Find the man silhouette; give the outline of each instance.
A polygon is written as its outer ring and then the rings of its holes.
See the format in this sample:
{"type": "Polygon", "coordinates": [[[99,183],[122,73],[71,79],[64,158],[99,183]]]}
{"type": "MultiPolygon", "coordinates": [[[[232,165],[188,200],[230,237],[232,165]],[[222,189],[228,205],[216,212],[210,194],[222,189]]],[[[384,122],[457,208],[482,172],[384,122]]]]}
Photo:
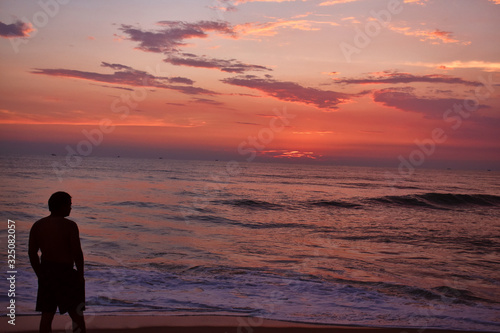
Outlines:
{"type": "Polygon", "coordinates": [[[48,203],[51,214],[34,223],[30,231],[28,251],[30,262],[38,278],[38,290],[36,306],[36,311],[42,312],[39,330],[40,333],[52,332],[51,325],[58,307],[61,314],[68,312],[73,322],[73,332],[82,333],[86,332],[83,310],[85,309],[84,272],[84,259],[81,247],[77,223],[65,218],[71,213],[71,196],[65,192],[56,192],[50,198],[48,203]],[[39,249],[41,253],[41,259],[38,254],[39,249]],[[74,264],[77,270],[72,269],[74,264]]]}

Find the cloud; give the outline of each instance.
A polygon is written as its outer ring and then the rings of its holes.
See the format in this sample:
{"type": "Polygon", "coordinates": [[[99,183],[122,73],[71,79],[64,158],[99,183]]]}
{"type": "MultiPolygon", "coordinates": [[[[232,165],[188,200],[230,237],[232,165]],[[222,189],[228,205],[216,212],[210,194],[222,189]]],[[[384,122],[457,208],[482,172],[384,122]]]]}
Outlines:
{"type": "MultiPolygon", "coordinates": [[[[297,1],[295,0],[213,0],[212,5],[207,7],[211,9],[222,12],[233,12],[237,10],[237,5],[253,2],[274,2],[278,3],[285,2],[297,1]]],[[[306,0],[301,0],[304,1],[308,1],[306,0]]]]}
{"type": "MultiPolygon", "coordinates": [[[[360,1],[365,1],[363,0],[328,0],[330,1],[325,1],[320,3],[319,6],[328,6],[340,4],[355,2],[360,1]]],[[[415,4],[424,5],[430,0],[404,0],[404,3],[407,4],[415,4]]],[[[489,0],[492,1],[500,1],[500,0],[489,0]]]]}
{"type": "Polygon", "coordinates": [[[132,67],[126,66],[127,65],[117,64],[112,64],[105,62],[101,62],[101,66],[103,67],[107,67],[111,68],[115,70],[132,70],[132,67]]]}
{"type": "Polygon", "coordinates": [[[207,31],[213,31],[232,36],[235,36],[233,29],[227,22],[217,21],[199,21],[195,23],[189,23],[181,21],[161,21],[156,24],[165,28],[154,31],[144,31],[138,28],[135,28],[129,25],[122,25],[120,29],[127,35],[129,40],[139,42],[139,49],[146,52],[163,53],[167,53],[175,51],[179,51],[179,48],[187,45],[183,40],[194,38],[208,38],[207,31]]]}
{"type": "Polygon", "coordinates": [[[267,70],[268,71],[272,71],[272,69],[262,66],[249,64],[245,64],[241,62],[234,59],[225,60],[223,59],[210,58],[205,56],[198,56],[193,54],[187,53],[183,53],[179,56],[171,55],[163,61],[170,63],[174,65],[180,65],[193,67],[210,68],[215,68],[220,70],[224,72],[235,73],[243,73],[250,70],[261,71],[267,70]]]}
{"type": "Polygon", "coordinates": [[[348,17],[347,17],[340,19],[343,21],[350,21],[350,23],[360,24],[362,22],[360,21],[356,18],[352,16],[348,17]]]}
{"type": "Polygon", "coordinates": [[[183,107],[188,105],[184,103],[177,103],[169,102],[164,103],[167,105],[177,106],[181,106],[183,107]]]}
{"type": "Polygon", "coordinates": [[[128,37],[128,39],[139,43],[138,49],[146,52],[163,53],[168,57],[163,60],[174,65],[217,69],[224,72],[237,73],[243,73],[247,71],[251,71],[272,70],[264,66],[250,64],[246,64],[234,59],[220,59],[209,57],[204,55],[200,56],[189,53],[181,53],[180,48],[186,46],[185,39],[200,38],[205,38],[209,35],[205,32],[212,31],[235,38],[237,34],[232,26],[226,22],[220,21],[199,21],[195,23],[188,23],[180,21],[161,21],[156,24],[165,27],[155,31],[146,31],[127,25],[122,25],[121,29],[128,37]]]}
{"type": "Polygon", "coordinates": [[[413,4],[422,5],[426,5],[429,0],[404,0],[404,3],[407,4],[413,4]]]}
{"type": "Polygon", "coordinates": [[[108,88],[124,90],[129,91],[134,91],[134,89],[130,88],[116,86],[102,85],[94,84],[94,85],[103,87],[108,88]]]}
{"type": "MultiPolygon", "coordinates": [[[[297,0],[233,0],[234,4],[239,5],[237,4],[242,4],[252,2],[275,2],[279,3],[284,2],[292,2],[297,0]]],[[[307,0],[303,0],[301,1],[305,1],[307,0]]]]}
{"type": "Polygon", "coordinates": [[[287,159],[312,159],[314,160],[322,157],[322,155],[315,154],[314,152],[309,151],[287,150],[264,150],[260,152],[259,151],[259,155],[273,158],[282,159],[286,158],[287,159]]]}
{"type": "Polygon", "coordinates": [[[500,62],[471,61],[451,61],[453,62],[436,63],[414,62],[405,63],[406,65],[427,67],[443,69],[469,68],[476,68],[481,69],[487,71],[500,71],[500,62]]]}
{"type": "Polygon", "coordinates": [[[67,69],[34,69],[31,73],[36,74],[61,77],[73,78],[107,83],[140,87],[151,87],[174,90],[187,94],[204,94],[213,95],[217,93],[202,88],[190,86],[195,82],[187,78],[177,77],[157,77],[146,72],[133,69],[131,67],[119,64],[111,64],[103,61],[100,66],[116,70],[111,74],[106,74],[67,69]],[[175,84],[189,84],[185,86],[175,84]]]}
{"type": "Polygon", "coordinates": [[[336,83],[351,84],[396,84],[403,83],[405,84],[417,82],[436,83],[461,84],[471,86],[477,86],[482,84],[477,81],[469,81],[456,77],[440,74],[414,75],[409,73],[405,73],[388,71],[383,71],[385,72],[373,73],[377,75],[369,75],[368,77],[360,79],[344,78],[335,80],[336,83]]]}
{"type": "Polygon", "coordinates": [[[210,9],[222,12],[233,12],[237,10],[236,5],[233,0],[214,0],[211,6],[208,6],[210,9]]]}
{"type": "Polygon", "coordinates": [[[0,36],[4,37],[5,38],[16,38],[29,37],[29,33],[33,31],[35,31],[34,30],[31,24],[23,22],[23,21],[18,20],[14,23],[10,24],[6,24],[2,22],[0,22],[0,36]]]}
{"type": "MultiPolygon", "coordinates": [[[[448,98],[424,98],[416,96],[413,92],[413,88],[407,87],[409,88],[391,88],[379,90],[373,93],[373,100],[386,106],[396,108],[403,111],[413,112],[423,114],[425,119],[442,119],[444,113],[455,105],[463,106],[464,100],[462,99],[448,98]]],[[[490,108],[486,105],[479,105],[478,109],[490,108]]]]}
{"type": "Polygon", "coordinates": [[[420,41],[424,42],[428,41],[435,45],[443,43],[444,44],[453,43],[455,44],[468,45],[472,43],[468,41],[460,41],[454,38],[452,32],[437,29],[431,30],[413,30],[409,27],[397,27],[393,25],[389,25],[388,28],[393,31],[408,36],[418,37],[420,41]]]}
{"type": "Polygon", "coordinates": [[[304,87],[294,82],[284,81],[279,81],[272,79],[268,74],[265,79],[252,75],[246,75],[220,80],[228,84],[256,89],[268,95],[284,101],[304,103],[304,104],[313,105],[318,108],[327,110],[332,109],[338,109],[338,105],[349,101],[354,97],[359,96],[365,93],[357,94],[349,94],[338,92],[318,89],[314,88],[304,87]]]}
{"type": "Polygon", "coordinates": [[[318,5],[321,6],[328,6],[347,3],[358,1],[360,0],[330,0],[332,1],[328,1],[322,2],[318,5]]]}
{"type": "Polygon", "coordinates": [[[245,125],[256,126],[262,126],[262,124],[247,122],[238,121],[234,123],[245,125]]]}
{"type": "Polygon", "coordinates": [[[234,30],[241,34],[247,35],[268,36],[273,36],[277,34],[277,30],[281,28],[286,28],[298,30],[309,31],[316,31],[321,29],[317,25],[323,25],[338,26],[339,24],[334,22],[328,21],[297,20],[277,20],[279,21],[262,23],[258,22],[251,23],[247,23],[235,26],[234,30]]]}
{"type": "Polygon", "coordinates": [[[201,98],[196,98],[191,102],[205,104],[216,106],[221,106],[225,104],[222,102],[216,101],[211,99],[201,98]]]}
{"type": "Polygon", "coordinates": [[[194,83],[194,81],[190,79],[182,77],[171,77],[170,79],[169,77],[169,82],[174,83],[178,83],[182,84],[193,85],[194,83]]]}

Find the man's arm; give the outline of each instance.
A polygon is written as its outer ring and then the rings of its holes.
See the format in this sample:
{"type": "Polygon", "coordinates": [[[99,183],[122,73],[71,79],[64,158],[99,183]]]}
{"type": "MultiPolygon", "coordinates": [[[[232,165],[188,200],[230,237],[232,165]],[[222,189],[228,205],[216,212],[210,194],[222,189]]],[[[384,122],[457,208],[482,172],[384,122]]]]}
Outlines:
{"type": "Polygon", "coordinates": [[[70,237],[71,237],[70,243],[71,245],[71,251],[74,262],[80,277],[83,278],[84,276],[84,259],[83,252],[81,248],[81,244],[80,242],[78,226],[77,226],[75,222],[74,227],[75,228],[72,228],[70,237]]]}
{"type": "Polygon", "coordinates": [[[41,268],[40,259],[38,255],[39,246],[38,239],[38,233],[36,230],[35,224],[31,229],[30,231],[28,249],[28,253],[30,262],[33,269],[38,278],[39,276],[40,278],[41,268]]]}

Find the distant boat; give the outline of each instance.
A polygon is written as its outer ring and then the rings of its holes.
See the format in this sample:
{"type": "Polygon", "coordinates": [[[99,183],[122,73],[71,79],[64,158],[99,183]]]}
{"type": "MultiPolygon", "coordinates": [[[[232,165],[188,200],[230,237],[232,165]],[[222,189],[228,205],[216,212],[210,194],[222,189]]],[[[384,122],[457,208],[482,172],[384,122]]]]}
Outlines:
{"type": "Polygon", "coordinates": [[[56,154],[52,153],[51,156],[58,156],[56,154]]]}

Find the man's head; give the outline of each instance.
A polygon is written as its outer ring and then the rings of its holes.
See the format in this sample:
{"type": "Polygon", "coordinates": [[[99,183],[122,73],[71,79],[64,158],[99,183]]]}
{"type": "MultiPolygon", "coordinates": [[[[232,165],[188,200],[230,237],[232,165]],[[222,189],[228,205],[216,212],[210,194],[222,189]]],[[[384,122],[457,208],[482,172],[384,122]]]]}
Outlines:
{"type": "Polygon", "coordinates": [[[71,209],[71,197],[68,193],[64,192],[57,192],[51,195],[49,199],[48,204],[50,212],[54,215],[62,216],[64,217],[69,216],[71,209]]]}

